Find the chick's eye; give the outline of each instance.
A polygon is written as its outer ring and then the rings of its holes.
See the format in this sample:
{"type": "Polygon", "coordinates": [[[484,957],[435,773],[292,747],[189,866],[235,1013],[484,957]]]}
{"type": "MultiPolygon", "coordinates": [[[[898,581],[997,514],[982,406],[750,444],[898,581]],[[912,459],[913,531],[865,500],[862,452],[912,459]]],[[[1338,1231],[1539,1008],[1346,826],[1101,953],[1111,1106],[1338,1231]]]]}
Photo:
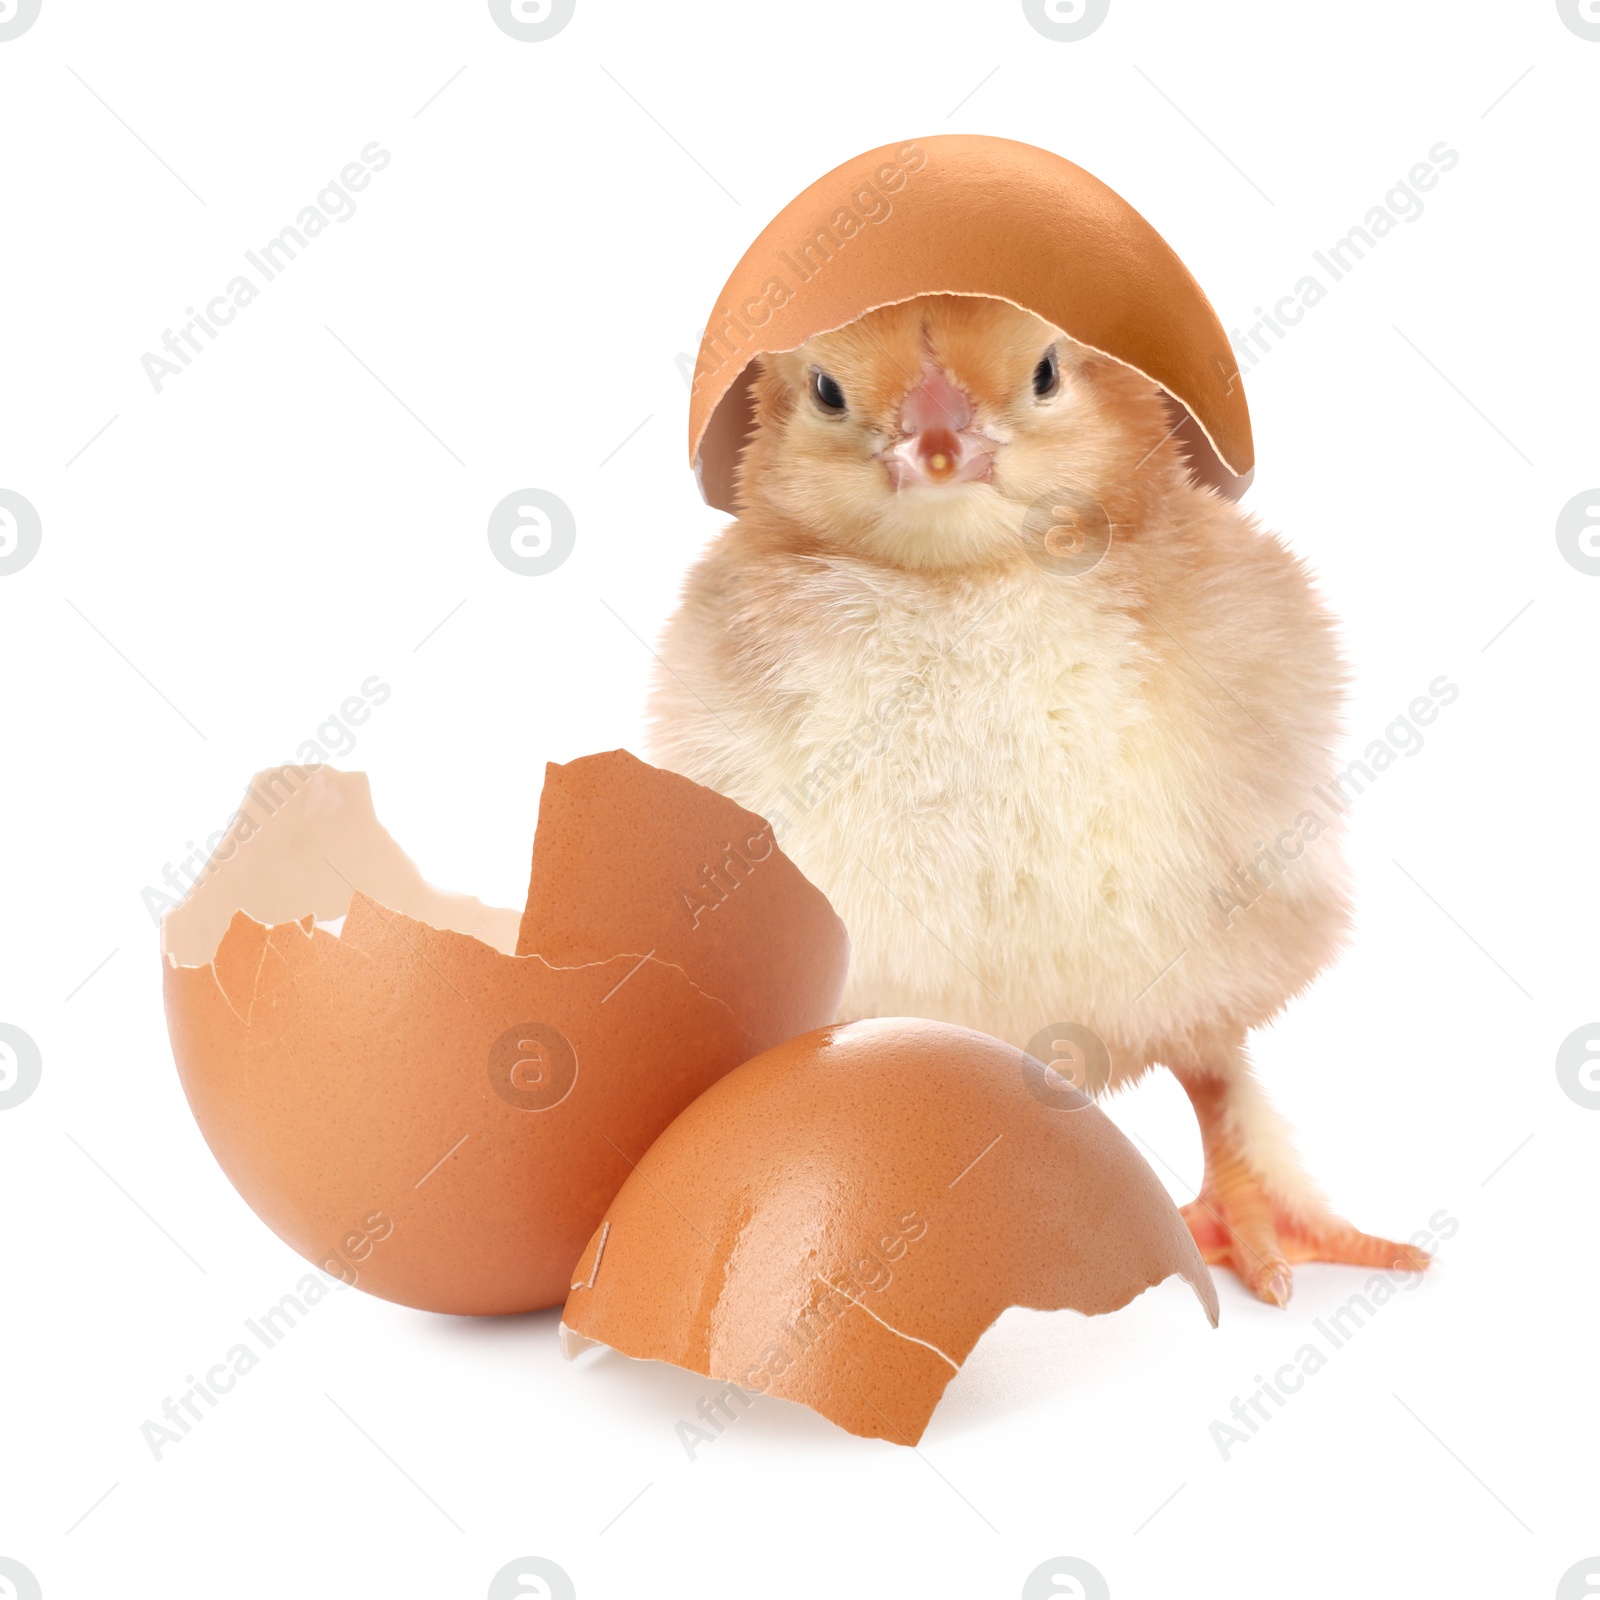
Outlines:
{"type": "Polygon", "coordinates": [[[1039,361],[1033,372],[1032,385],[1035,396],[1042,399],[1051,396],[1059,389],[1060,377],[1056,347],[1052,346],[1039,361]]]}
{"type": "Polygon", "coordinates": [[[810,386],[812,398],[819,408],[825,412],[836,414],[846,411],[846,402],[842,389],[834,379],[819,369],[812,369],[810,386]]]}

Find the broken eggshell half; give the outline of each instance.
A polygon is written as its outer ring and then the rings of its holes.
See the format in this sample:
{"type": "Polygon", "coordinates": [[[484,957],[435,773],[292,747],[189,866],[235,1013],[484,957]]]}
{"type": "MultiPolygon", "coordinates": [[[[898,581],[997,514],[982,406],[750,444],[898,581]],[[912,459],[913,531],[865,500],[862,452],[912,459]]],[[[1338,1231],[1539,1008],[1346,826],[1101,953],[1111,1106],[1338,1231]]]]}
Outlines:
{"type": "Polygon", "coordinates": [[[865,151],[834,168],[783,207],[750,246],[723,287],[707,319],[691,385],[689,456],[706,502],[737,515],[736,463],[754,423],[753,383],[757,356],[794,349],[812,337],[844,326],[875,309],[933,293],[1000,298],[1031,312],[1078,341],[1140,372],[1164,389],[1176,435],[1197,479],[1236,499],[1249,485],[1254,462],[1251,424],[1238,364],[1227,334],[1197,281],[1156,229],[1120,195],[1076,164],[1034,145],[990,136],[953,133],[920,138],[865,151]]]}
{"type": "Polygon", "coordinates": [[[578,1264],[563,1314],[562,1345],[569,1357],[594,1342],[632,1357],[664,1360],[738,1387],[803,1403],[855,1434],[915,1445],[949,1382],[986,1329],[1009,1306],[1108,1313],[1175,1273],[1188,1281],[1215,1326],[1217,1293],[1184,1221],[1154,1172],[1106,1115],[1062,1079],[1039,1094],[1040,1064],[992,1037],[947,1024],[902,1018],[832,1025],[779,1045],[723,1078],[677,1118],[622,1186],[578,1264]]]}
{"type": "Polygon", "coordinates": [[[205,1139],[240,1195],[282,1239],[325,1271],[384,1298],[445,1313],[510,1313],[561,1303],[576,1259],[629,1170],[679,1111],[741,1061],[835,1015],[849,954],[845,930],[823,897],[778,850],[766,822],[711,791],[617,751],[547,768],[527,911],[498,910],[430,886],[376,819],[365,775],[286,766],[257,775],[219,848],[183,901],[162,919],[168,1027],[183,1087],[205,1139]]]}

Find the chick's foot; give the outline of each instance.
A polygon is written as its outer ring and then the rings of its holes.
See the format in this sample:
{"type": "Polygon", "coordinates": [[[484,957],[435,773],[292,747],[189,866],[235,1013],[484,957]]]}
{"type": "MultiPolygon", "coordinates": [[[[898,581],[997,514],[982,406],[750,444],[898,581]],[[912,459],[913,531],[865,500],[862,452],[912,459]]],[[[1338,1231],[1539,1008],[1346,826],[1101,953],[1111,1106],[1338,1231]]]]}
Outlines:
{"type": "MultiPolygon", "coordinates": [[[[1205,1173],[1200,1195],[1181,1210],[1205,1262],[1230,1268],[1260,1300],[1283,1307],[1292,1293],[1292,1263],[1319,1261],[1401,1271],[1422,1271],[1432,1258],[1422,1249],[1364,1233],[1302,1194],[1292,1206],[1276,1195],[1253,1158],[1242,1130],[1238,1101],[1252,1089],[1227,1079],[1180,1077],[1199,1116],[1205,1156],[1205,1173]]],[[[1294,1158],[1286,1145],[1270,1152],[1277,1167],[1294,1158]]],[[[1264,1131],[1257,1120],[1252,1130],[1258,1140],[1264,1131]]]]}
{"type": "Polygon", "coordinates": [[[1283,1307],[1292,1294],[1292,1263],[1315,1261],[1406,1271],[1423,1270],[1432,1258],[1423,1250],[1359,1231],[1343,1219],[1331,1215],[1307,1222],[1271,1201],[1258,1183],[1235,1184],[1227,1195],[1208,1183],[1197,1199],[1180,1209],[1207,1264],[1231,1268],[1260,1300],[1283,1307]]]}

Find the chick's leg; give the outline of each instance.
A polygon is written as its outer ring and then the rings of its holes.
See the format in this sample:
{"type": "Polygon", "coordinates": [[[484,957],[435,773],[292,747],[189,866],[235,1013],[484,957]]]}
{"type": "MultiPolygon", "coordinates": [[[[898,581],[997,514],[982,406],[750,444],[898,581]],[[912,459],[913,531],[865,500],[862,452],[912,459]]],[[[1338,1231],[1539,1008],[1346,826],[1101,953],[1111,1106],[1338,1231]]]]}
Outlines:
{"type": "Polygon", "coordinates": [[[1292,1263],[1320,1261],[1411,1271],[1427,1267],[1429,1256],[1417,1248],[1362,1233],[1334,1214],[1300,1164],[1288,1129],[1260,1089],[1241,1043],[1216,1053],[1198,1063],[1171,1069],[1191,1100],[1199,1120],[1205,1160],[1204,1178],[1198,1199],[1181,1209],[1206,1262],[1231,1267],[1258,1298],[1279,1306],[1286,1305],[1292,1289],[1292,1263]]]}

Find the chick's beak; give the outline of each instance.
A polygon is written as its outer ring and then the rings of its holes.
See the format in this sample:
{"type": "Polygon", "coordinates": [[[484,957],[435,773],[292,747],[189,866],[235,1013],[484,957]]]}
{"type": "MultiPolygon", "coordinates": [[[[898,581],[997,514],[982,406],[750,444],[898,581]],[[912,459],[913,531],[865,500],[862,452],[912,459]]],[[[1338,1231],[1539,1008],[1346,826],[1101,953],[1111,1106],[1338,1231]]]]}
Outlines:
{"type": "Polygon", "coordinates": [[[990,480],[997,442],[972,426],[974,411],[970,398],[929,361],[917,385],[908,392],[901,406],[900,425],[903,438],[881,455],[895,490],[917,486],[986,481],[990,480]]]}

